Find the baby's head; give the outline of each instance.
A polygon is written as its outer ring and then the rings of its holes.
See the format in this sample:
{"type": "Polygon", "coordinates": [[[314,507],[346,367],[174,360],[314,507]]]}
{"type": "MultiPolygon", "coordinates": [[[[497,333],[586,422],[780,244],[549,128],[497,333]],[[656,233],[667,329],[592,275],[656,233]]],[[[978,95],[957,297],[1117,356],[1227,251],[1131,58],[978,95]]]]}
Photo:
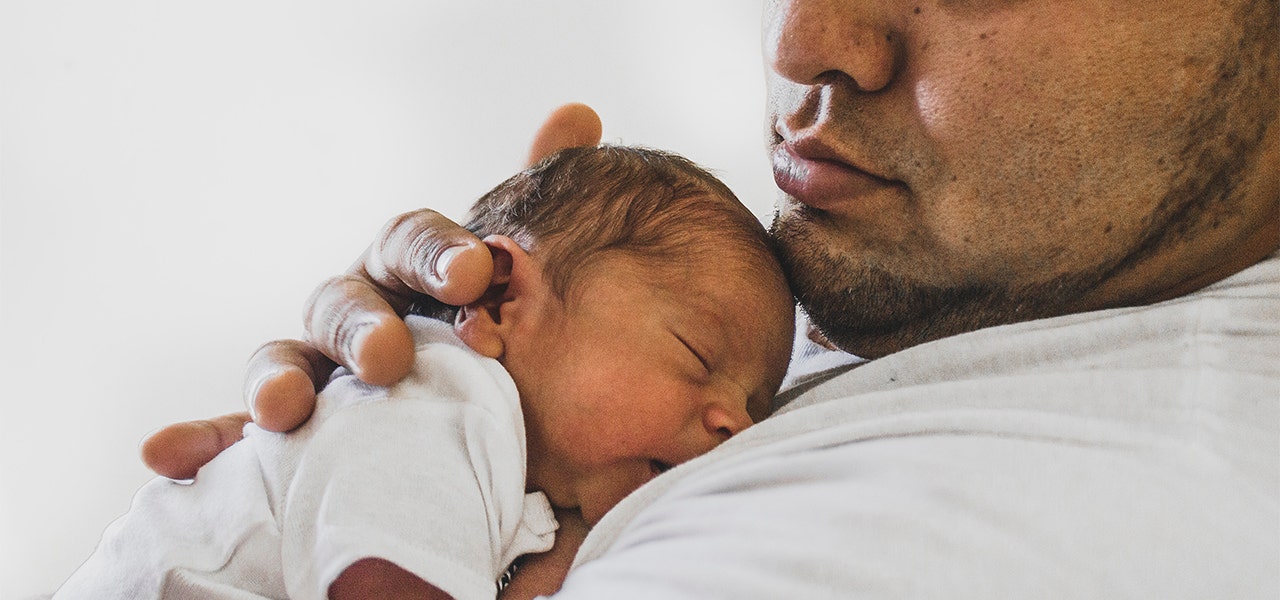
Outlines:
{"type": "Polygon", "coordinates": [[[485,297],[457,313],[456,330],[469,346],[502,362],[519,389],[528,435],[529,487],[544,491],[557,507],[578,507],[591,524],[627,494],[671,466],[701,455],[764,416],[785,372],[793,332],[792,299],[764,228],[721,182],[686,159],[658,151],[626,147],[601,146],[566,150],[501,184],[474,205],[468,227],[487,241],[496,259],[494,281],[485,297]]]}

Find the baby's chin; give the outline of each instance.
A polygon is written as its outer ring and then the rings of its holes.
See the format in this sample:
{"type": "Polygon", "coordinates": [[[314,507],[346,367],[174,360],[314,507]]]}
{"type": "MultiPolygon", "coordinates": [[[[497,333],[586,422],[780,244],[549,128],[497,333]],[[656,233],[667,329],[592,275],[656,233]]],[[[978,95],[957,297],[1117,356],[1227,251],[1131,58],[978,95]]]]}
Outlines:
{"type": "Polygon", "coordinates": [[[659,469],[655,467],[651,469],[651,475],[642,483],[629,488],[615,498],[599,500],[591,498],[584,499],[577,508],[588,525],[593,527],[610,511],[632,493],[653,478],[665,471],[666,467],[659,469]]]}
{"type": "Polygon", "coordinates": [[[622,501],[620,501],[593,506],[589,504],[579,508],[585,522],[590,527],[594,527],[600,521],[616,506],[622,501]]]}

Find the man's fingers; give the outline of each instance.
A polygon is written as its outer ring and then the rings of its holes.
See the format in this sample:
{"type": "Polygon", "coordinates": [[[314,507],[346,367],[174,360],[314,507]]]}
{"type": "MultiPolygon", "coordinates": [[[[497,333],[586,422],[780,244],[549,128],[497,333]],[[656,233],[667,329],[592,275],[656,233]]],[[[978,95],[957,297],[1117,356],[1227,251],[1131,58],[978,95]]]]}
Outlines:
{"type": "Polygon", "coordinates": [[[184,480],[195,478],[197,471],[222,451],[241,439],[244,424],[250,421],[249,413],[240,412],[211,419],[173,424],[150,433],[142,442],[140,450],[144,463],[157,474],[173,479],[184,480]]]}
{"type": "Polygon", "coordinates": [[[415,294],[424,294],[450,305],[464,305],[479,299],[488,288],[492,274],[492,259],[488,249],[479,238],[441,214],[429,209],[421,209],[396,216],[384,226],[372,247],[348,274],[366,279],[380,289],[380,296],[399,312],[403,312],[415,294]]]}
{"type": "Polygon", "coordinates": [[[600,142],[602,134],[602,123],[595,111],[585,104],[573,103],[558,107],[546,120],[535,135],[527,160],[528,165],[533,165],[550,155],[565,148],[584,146],[594,146],[600,142]]]}
{"type": "Polygon", "coordinates": [[[311,414],[316,404],[316,391],[322,387],[336,367],[335,363],[311,345],[295,340],[281,340],[268,343],[257,350],[248,362],[245,393],[245,400],[256,425],[271,431],[284,432],[299,427],[311,414]]]}
{"type": "MultiPolygon", "coordinates": [[[[307,341],[325,355],[351,369],[363,381],[377,385],[391,385],[408,374],[414,357],[412,339],[401,317],[413,302],[424,294],[448,305],[464,305],[479,299],[490,287],[493,271],[492,255],[482,241],[464,228],[435,211],[424,209],[395,216],[379,233],[373,245],[346,275],[329,280],[314,292],[307,306],[306,325],[307,341]]],[[[286,398],[307,397],[306,380],[316,381],[315,373],[306,373],[301,361],[285,360],[293,367],[273,372],[251,393],[251,403],[260,421],[266,416],[268,428],[291,428],[309,402],[297,403],[286,398]]],[[[536,134],[529,157],[532,163],[562,148],[597,144],[601,135],[601,121],[593,110],[582,104],[568,104],[554,111],[536,134]]],[[[269,370],[281,364],[272,359],[265,362],[269,370]]]]}
{"type": "Polygon", "coordinates": [[[414,358],[413,342],[409,330],[399,314],[383,297],[384,290],[359,276],[349,275],[331,279],[317,289],[309,301],[305,325],[309,344],[325,355],[346,366],[361,380],[374,385],[391,385],[409,374],[414,358]]]}
{"type": "Polygon", "coordinates": [[[325,355],[346,366],[360,379],[373,385],[392,385],[409,373],[414,357],[412,338],[401,317],[413,301],[426,295],[450,305],[462,305],[478,300],[488,288],[493,272],[492,256],[484,243],[468,231],[435,211],[424,209],[400,215],[389,221],[365,255],[344,275],[325,282],[313,294],[307,304],[305,323],[308,342],[325,355]]]}

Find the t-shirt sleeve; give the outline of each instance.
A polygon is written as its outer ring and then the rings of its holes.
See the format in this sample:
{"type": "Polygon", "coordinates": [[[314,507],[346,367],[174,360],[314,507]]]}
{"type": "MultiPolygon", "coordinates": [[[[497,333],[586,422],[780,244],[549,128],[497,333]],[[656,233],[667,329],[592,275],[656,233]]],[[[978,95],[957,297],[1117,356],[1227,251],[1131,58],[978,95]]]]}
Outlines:
{"type": "MultiPolygon", "coordinates": [[[[352,562],[375,556],[394,563],[457,598],[494,598],[497,579],[506,567],[504,553],[520,525],[524,495],[524,438],[514,387],[503,372],[455,347],[438,344],[419,349],[416,373],[384,395],[342,407],[327,418],[308,443],[287,493],[284,512],[282,559],[290,598],[326,598],[328,587],[352,562]]],[[[373,389],[349,379],[332,383],[325,395],[368,396],[373,389]]]]}

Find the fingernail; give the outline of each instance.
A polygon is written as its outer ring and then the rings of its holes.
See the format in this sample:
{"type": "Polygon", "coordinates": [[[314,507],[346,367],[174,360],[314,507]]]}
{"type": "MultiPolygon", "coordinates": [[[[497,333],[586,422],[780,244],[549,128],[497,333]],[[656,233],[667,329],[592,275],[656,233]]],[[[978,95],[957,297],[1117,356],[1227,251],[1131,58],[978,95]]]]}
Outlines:
{"type": "Polygon", "coordinates": [[[371,321],[358,324],[354,327],[349,336],[345,345],[348,357],[354,362],[358,362],[359,353],[365,341],[372,332],[376,323],[371,321]]]}
{"type": "Polygon", "coordinates": [[[258,395],[268,379],[274,375],[274,373],[261,375],[252,381],[247,392],[246,404],[251,417],[256,422],[258,418],[256,405],[257,403],[258,395]]]}
{"type": "Polygon", "coordinates": [[[258,421],[258,414],[257,405],[258,397],[264,386],[285,372],[285,368],[275,368],[260,375],[253,380],[247,395],[247,407],[251,417],[254,421],[258,421]]]}
{"type": "Polygon", "coordinates": [[[450,263],[467,248],[464,246],[452,246],[447,248],[438,254],[433,267],[433,274],[437,280],[444,283],[447,279],[446,272],[450,263]]]}

